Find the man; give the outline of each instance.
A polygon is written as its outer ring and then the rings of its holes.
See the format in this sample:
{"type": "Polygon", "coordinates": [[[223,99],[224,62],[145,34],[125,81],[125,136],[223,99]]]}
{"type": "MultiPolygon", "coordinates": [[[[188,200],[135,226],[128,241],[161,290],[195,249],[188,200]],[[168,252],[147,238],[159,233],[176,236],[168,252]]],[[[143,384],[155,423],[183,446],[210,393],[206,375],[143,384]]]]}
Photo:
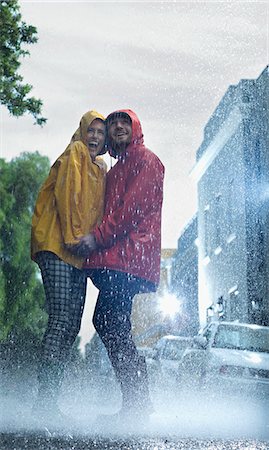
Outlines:
{"type": "Polygon", "coordinates": [[[92,233],[82,239],[76,249],[83,254],[89,254],[84,266],[95,286],[100,290],[93,318],[93,323],[106,348],[117,378],[120,383],[122,394],[122,407],[117,416],[124,419],[137,417],[142,420],[148,417],[152,409],[149,393],[145,359],[139,356],[131,334],[131,314],[133,297],[138,293],[156,291],[160,274],[161,234],[161,212],[163,197],[163,186],[164,168],[157,156],[144,146],[141,125],[135,113],[130,110],[119,110],[109,115],[106,120],[109,151],[112,156],[117,158],[118,162],[107,174],[104,218],[101,224],[95,227],[92,233]]]}

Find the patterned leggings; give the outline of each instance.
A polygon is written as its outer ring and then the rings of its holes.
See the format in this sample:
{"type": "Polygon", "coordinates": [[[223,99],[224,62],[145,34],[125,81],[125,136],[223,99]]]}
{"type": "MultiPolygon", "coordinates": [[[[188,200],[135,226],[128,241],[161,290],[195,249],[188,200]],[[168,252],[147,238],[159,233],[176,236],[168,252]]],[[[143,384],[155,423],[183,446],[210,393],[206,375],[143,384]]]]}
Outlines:
{"type": "Polygon", "coordinates": [[[43,362],[60,362],[65,363],[68,359],[71,348],[79,332],[85,302],[86,290],[86,278],[84,272],[64,262],[53,253],[46,251],[41,251],[36,256],[36,261],[40,267],[46,298],[46,307],[48,314],[48,321],[47,328],[42,341],[42,358],[43,362]]]}

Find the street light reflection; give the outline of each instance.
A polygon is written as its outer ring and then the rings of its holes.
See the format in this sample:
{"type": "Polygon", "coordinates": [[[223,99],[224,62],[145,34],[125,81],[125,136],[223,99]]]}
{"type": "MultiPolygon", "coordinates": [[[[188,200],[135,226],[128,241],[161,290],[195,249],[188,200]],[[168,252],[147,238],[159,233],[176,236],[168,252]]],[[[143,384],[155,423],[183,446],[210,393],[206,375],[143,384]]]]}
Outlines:
{"type": "Polygon", "coordinates": [[[159,300],[159,308],[163,315],[166,316],[170,316],[170,318],[172,318],[177,314],[182,312],[182,300],[178,298],[173,294],[166,292],[159,300]]]}

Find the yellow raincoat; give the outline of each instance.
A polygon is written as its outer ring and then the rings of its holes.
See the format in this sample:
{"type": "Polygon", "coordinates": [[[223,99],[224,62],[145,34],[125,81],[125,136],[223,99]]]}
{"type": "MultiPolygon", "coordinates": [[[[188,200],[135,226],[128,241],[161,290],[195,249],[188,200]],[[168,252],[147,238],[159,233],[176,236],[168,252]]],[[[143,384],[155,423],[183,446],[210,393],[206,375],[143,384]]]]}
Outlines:
{"type": "Polygon", "coordinates": [[[82,118],[78,129],[73,136],[69,145],[64,152],[55,162],[51,168],[50,172],[39,193],[32,220],[31,253],[31,258],[35,260],[35,254],[40,251],[50,251],[54,253],[65,262],[81,269],[84,258],[73,255],[65,248],[64,244],[76,244],[79,238],[90,233],[94,226],[100,223],[103,215],[104,205],[106,163],[100,157],[96,157],[95,162],[91,159],[89,151],[85,144],[87,129],[90,123],[97,118],[104,120],[103,116],[95,111],[89,111],[82,118]]]}

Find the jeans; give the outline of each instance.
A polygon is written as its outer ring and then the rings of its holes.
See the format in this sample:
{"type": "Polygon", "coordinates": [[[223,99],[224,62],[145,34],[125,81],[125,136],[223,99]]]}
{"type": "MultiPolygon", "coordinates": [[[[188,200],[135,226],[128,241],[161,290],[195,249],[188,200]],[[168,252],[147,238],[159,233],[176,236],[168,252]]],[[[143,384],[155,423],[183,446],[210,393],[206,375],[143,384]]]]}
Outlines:
{"type": "Polygon", "coordinates": [[[131,317],[133,297],[140,291],[140,279],[126,273],[107,269],[95,269],[88,273],[92,280],[94,285],[99,289],[99,293],[93,317],[93,323],[96,330],[106,348],[117,378],[121,386],[123,401],[123,406],[128,408],[143,403],[148,402],[149,398],[145,362],[144,358],[140,357],[133,339],[131,331],[131,317]]]}

